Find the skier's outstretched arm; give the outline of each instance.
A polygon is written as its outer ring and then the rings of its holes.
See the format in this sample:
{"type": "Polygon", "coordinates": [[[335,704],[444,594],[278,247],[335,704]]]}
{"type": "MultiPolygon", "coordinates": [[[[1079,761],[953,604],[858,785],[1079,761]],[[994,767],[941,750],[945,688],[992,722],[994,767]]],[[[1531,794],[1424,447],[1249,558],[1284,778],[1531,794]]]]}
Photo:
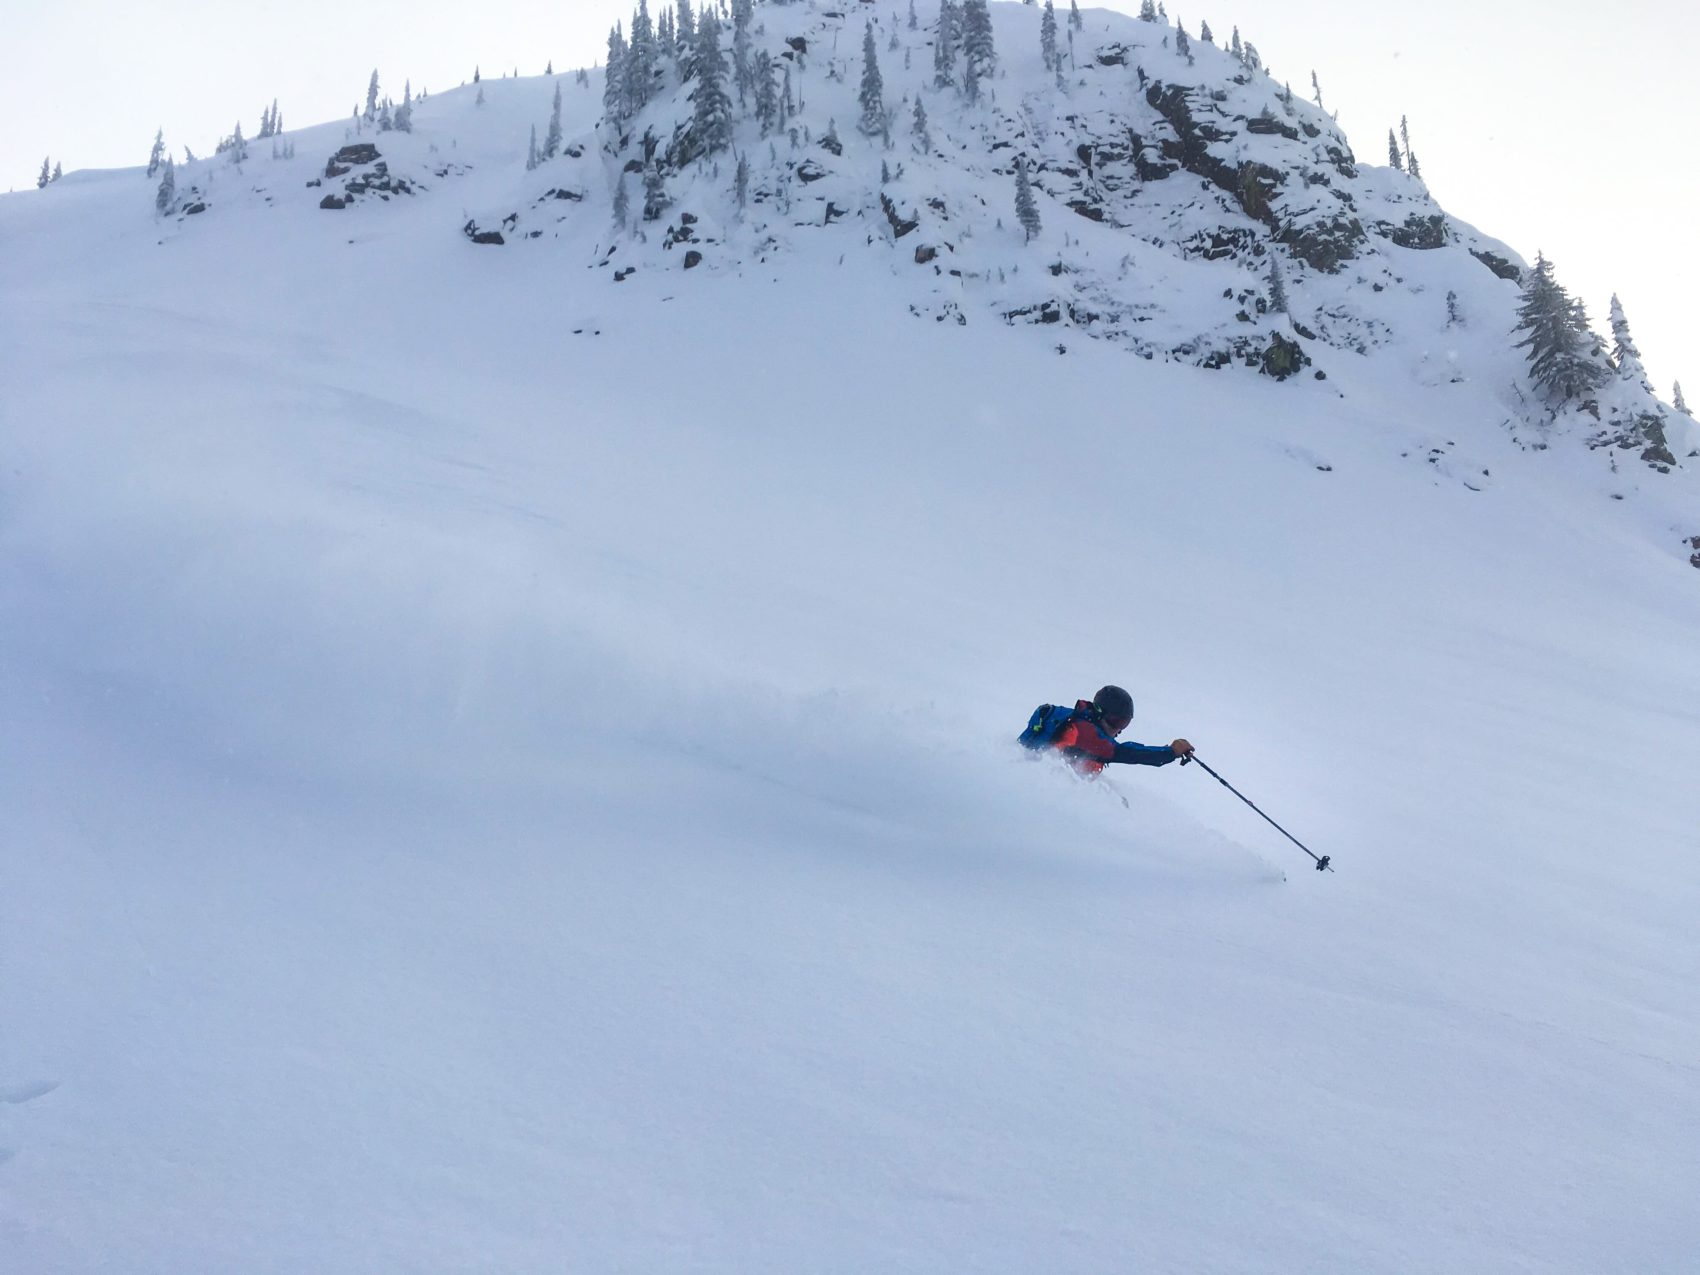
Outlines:
{"type": "Polygon", "coordinates": [[[1154,766],[1167,765],[1190,753],[1193,747],[1185,739],[1178,739],[1168,746],[1150,746],[1130,741],[1117,743],[1113,757],[1109,759],[1112,763],[1154,766]]]}

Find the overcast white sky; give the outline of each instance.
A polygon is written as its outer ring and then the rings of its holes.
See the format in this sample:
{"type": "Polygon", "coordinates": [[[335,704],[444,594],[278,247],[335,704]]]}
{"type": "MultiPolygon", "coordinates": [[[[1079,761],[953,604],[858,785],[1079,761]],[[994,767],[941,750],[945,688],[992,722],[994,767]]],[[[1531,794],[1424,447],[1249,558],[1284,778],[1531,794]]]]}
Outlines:
{"type": "MultiPolygon", "coordinates": [[[[1169,7],[1195,34],[1200,17],[1225,36],[1237,24],[1277,76],[1304,90],[1315,67],[1329,108],[1338,110],[1361,162],[1386,163],[1386,130],[1406,113],[1425,178],[1444,208],[1529,255],[1543,249],[1602,326],[1611,292],[1621,295],[1651,374],[1667,398],[1673,378],[1689,377],[1687,398],[1700,401],[1700,320],[1689,300],[1696,273],[1695,225],[1700,222],[1700,99],[1695,88],[1700,6],[1681,0],[1603,4],[1593,0],[1439,0],[1397,5],[1348,0],[1173,0],[1169,7]]],[[[386,86],[449,88],[470,77],[472,67],[537,74],[551,58],[560,70],[599,60],[608,29],[636,0],[288,0],[0,0],[7,39],[0,94],[0,187],[31,188],[45,153],[72,169],[143,163],[157,126],[178,155],[184,143],[203,154],[239,119],[252,134],[262,106],[277,97],[288,128],[347,115],[376,66],[386,86]]],[[[1139,0],[1114,0],[1099,7],[1137,11],[1139,0]]],[[[918,0],[924,15],[936,9],[936,0],[918,0]]]]}

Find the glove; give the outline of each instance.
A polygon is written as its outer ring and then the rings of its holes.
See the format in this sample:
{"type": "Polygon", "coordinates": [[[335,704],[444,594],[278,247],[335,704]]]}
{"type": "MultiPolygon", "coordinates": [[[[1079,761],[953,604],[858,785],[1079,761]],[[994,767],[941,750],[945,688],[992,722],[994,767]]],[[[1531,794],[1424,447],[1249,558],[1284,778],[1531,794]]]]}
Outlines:
{"type": "Polygon", "coordinates": [[[1172,751],[1179,757],[1185,757],[1191,754],[1194,750],[1192,745],[1186,739],[1176,739],[1170,746],[1172,751]]]}

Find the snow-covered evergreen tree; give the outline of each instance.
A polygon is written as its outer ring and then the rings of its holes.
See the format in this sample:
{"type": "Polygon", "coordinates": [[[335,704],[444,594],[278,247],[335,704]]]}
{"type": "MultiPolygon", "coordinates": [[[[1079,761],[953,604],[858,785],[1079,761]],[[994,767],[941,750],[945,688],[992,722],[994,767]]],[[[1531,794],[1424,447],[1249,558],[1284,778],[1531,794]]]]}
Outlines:
{"type": "Polygon", "coordinates": [[[740,154],[735,172],[734,185],[735,202],[741,212],[748,207],[751,171],[747,155],[740,154]]]}
{"type": "Polygon", "coordinates": [[[1054,72],[1060,67],[1060,56],[1057,40],[1058,29],[1054,9],[1053,0],[1045,0],[1041,22],[1040,34],[1042,59],[1047,69],[1054,72]]]}
{"type": "Polygon", "coordinates": [[[730,146],[732,131],[732,104],[726,87],[727,67],[721,50],[719,20],[713,7],[705,7],[698,23],[695,56],[697,85],[694,96],[693,132],[699,156],[713,154],[730,146]]]}
{"type": "MultiPolygon", "coordinates": [[[[61,161],[55,161],[54,168],[50,180],[52,182],[60,181],[63,175],[61,161]]],[[[243,157],[246,153],[244,149],[243,157]]],[[[238,127],[238,133],[240,132],[238,127]]]]}
{"type": "Polygon", "coordinates": [[[1561,404],[1605,382],[1606,370],[1592,355],[1598,343],[1587,323],[1585,314],[1557,280],[1552,263],[1538,254],[1536,263],[1525,281],[1516,330],[1529,333],[1516,347],[1528,351],[1531,381],[1551,402],[1561,404]]]}
{"type": "Polygon", "coordinates": [[[1693,416],[1685,401],[1680,381],[1674,384],[1672,407],[1677,411],[1683,414],[1693,416]]]}
{"type": "Polygon", "coordinates": [[[930,153],[932,146],[929,124],[922,95],[916,94],[915,107],[912,119],[912,131],[915,148],[922,154],[930,153]]]}
{"type": "Polygon", "coordinates": [[[1186,59],[1190,65],[1194,60],[1190,50],[1190,39],[1182,23],[1176,22],[1175,48],[1178,54],[1186,59]]]}
{"type": "Polygon", "coordinates": [[[934,87],[941,89],[953,86],[955,82],[954,63],[958,37],[957,27],[958,15],[953,0],[941,0],[934,45],[934,87]]]}
{"type": "Polygon", "coordinates": [[[1083,17],[1078,6],[1077,0],[1071,0],[1070,25],[1074,31],[1082,31],[1084,24],[1083,17]]]}
{"type": "Polygon", "coordinates": [[[369,81],[366,98],[365,117],[368,122],[373,122],[377,119],[380,83],[378,71],[374,68],[369,81]]]}
{"type": "Polygon", "coordinates": [[[963,44],[965,63],[965,85],[969,101],[977,100],[979,84],[989,78],[995,70],[996,58],[992,28],[987,0],[963,0],[962,8],[963,44]]]}
{"type": "Polygon", "coordinates": [[[1233,26],[1229,51],[1237,60],[1244,61],[1244,49],[1237,26],[1233,26]]]}
{"type": "Polygon", "coordinates": [[[394,125],[390,100],[386,98],[379,109],[378,126],[380,131],[391,131],[394,125]]]}
{"type": "Polygon", "coordinates": [[[629,56],[627,66],[627,87],[632,115],[647,106],[653,94],[660,53],[652,21],[648,11],[647,0],[639,0],[638,9],[632,20],[629,56]]]}
{"type": "Polygon", "coordinates": [[[753,0],[732,0],[733,33],[733,68],[740,105],[747,101],[754,87],[754,69],[751,54],[751,29],[753,21],[753,0]]]}
{"type": "Polygon", "coordinates": [[[1017,217],[1024,230],[1025,239],[1029,242],[1041,233],[1042,223],[1024,157],[1016,157],[1016,187],[1015,204],[1017,217]]]}
{"type": "Polygon", "coordinates": [[[559,153],[563,140],[562,113],[562,97],[560,85],[557,81],[553,97],[552,110],[543,145],[540,152],[540,158],[546,160],[555,158],[559,153]]]}
{"type": "Polygon", "coordinates": [[[1389,163],[1392,168],[1402,171],[1404,170],[1404,163],[1397,137],[1392,129],[1389,129],[1389,163]]]}
{"type": "Polygon", "coordinates": [[[539,162],[539,155],[536,124],[531,124],[530,129],[526,167],[527,171],[535,170],[539,162]]]}
{"type": "Polygon", "coordinates": [[[689,0],[678,0],[675,28],[675,35],[682,76],[688,76],[691,72],[694,62],[695,45],[698,38],[697,19],[689,0]]]}
{"type": "Polygon", "coordinates": [[[1261,71],[1263,67],[1260,55],[1255,45],[1248,41],[1243,45],[1242,60],[1247,67],[1254,71],[1261,71]]]}
{"type": "Polygon", "coordinates": [[[162,170],[160,181],[156,194],[156,212],[162,216],[169,215],[175,208],[176,194],[174,166],[170,158],[165,156],[160,166],[162,170]]]}
{"type": "Polygon", "coordinates": [[[617,126],[624,122],[627,97],[624,82],[624,75],[628,54],[627,46],[620,27],[617,23],[609,34],[603,103],[605,117],[617,126]]]}
{"type": "Polygon", "coordinates": [[[772,56],[764,49],[759,49],[752,56],[750,73],[753,92],[753,108],[762,136],[768,136],[778,124],[778,90],[776,68],[772,56]]]}
{"type": "Polygon", "coordinates": [[[1313,68],[1312,75],[1312,80],[1314,100],[1319,109],[1326,109],[1323,104],[1322,94],[1317,73],[1313,68]]]}
{"type": "Polygon", "coordinates": [[[1464,321],[1460,306],[1459,299],[1455,291],[1449,290],[1446,297],[1447,311],[1447,327],[1462,326],[1464,321]]]}
{"type": "Polygon", "coordinates": [[[644,171],[644,196],[643,219],[648,222],[658,220],[669,204],[663,176],[657,161],[651,157],[644,171]]]}
{"type": "Polygon", "coordinates": [[[919,20],[915,0],[909,0],[907,24],[908,30],[913,31],[917,31],[919,27],[919,20]]]}
{"type": "Polygon", "coordinates": [[[1617,295],[1613,294],[1610,305],[1610,324],[1613,336],[1612,360],[1621,379],[1640,385],[1651,394],[1652,386],[1646,375],[1639,351],[1634,342],[1623,307],[1617,295]]]}
{"type": "Polygon", "coordinates": [[[877,52],[872,23],[865,24],[863,47],[863,68],[858,99],[861,109],[858,128],[864,135],[873,136],[882,134],[887,126],[883,94],[884,90],[883,80],[878,63],[877,52]]]}
{"type": "Polygon", "coordinates": [[[44,189],[52,180],[52,171],[50,157],[46,157],[43,161],[37,181],[38,189],[44,189]]]}
{"type": "Polygon", "coordinates": [[[405,80],[404,85],[404,100],[400,107],[396,110],[393,123],[395,130],[411,134],[412,127],[413,97],[412,99],[410,80],[405,80]]]}
{"type": "Polygon", "coordinates": [[[1414,152],[1407,150],[1406,155],[1406,162],[1407,170],[1412,177],[1421,181],[1421,171],[1418,159],[1414,152]]]}
{"type": "Polygon", "coordinates": [[[1141,21],[1156,23],[1158,19],[1154,0],[1142,0],[1139,15],[1141,21]]]}
{"type": "Polygon", "coordinates": [[[150,155],[147,176],[151,178],[156,174],[165,158],[165,147],[163,141],[163,129],[158,129],[150,155]]]}

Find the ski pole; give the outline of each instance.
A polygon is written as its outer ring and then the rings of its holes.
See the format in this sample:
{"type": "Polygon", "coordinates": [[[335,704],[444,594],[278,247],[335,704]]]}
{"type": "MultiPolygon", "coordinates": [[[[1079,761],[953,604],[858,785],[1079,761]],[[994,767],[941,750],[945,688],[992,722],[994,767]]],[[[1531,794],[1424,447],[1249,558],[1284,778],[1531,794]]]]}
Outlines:
{"type": "Polygon", "coordinates": [[[1196,753],[1192,753],[1182,758],[1182,763],[1195,762],[1239,799],[1296,845],[1314,860],[1318,871],[1333,871],[1331,864],[1331,856],[1318,856],[1241,793],[1212,768],[1198,757],[1196,753]]]}

